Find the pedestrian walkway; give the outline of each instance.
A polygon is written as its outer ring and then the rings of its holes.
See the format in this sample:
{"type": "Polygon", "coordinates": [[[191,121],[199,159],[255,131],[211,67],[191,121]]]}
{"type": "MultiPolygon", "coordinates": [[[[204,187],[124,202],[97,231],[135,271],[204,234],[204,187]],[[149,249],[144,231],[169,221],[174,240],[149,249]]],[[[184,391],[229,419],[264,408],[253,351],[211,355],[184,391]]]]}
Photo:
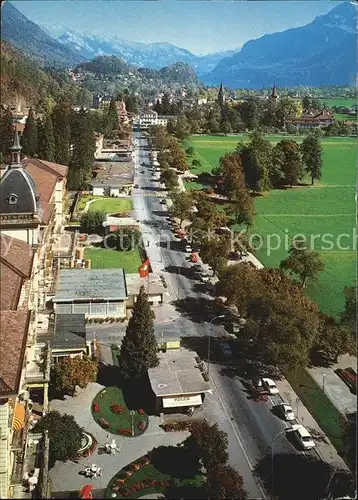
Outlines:
{"type": "Polygon", "coordinates": [[[357,358],[348,354],[346,354],[339,357],[337,363],[329,367],[316,367],[307,369],[308,372],[318,385],[323,388],[324,386],[324,392],[333,404],[342,415],[357,412],[357,396],[353,394],[344,382],[334,371],[338,369],[353,368],[357,373],[357,358]]]}
{"type": "Polygon", "coordinates": [[[290,404],[295,413],[298,422],[305,426],[310,431],[316,442],[316,449],[322,460],[330,464],[334,467],[337,467],[348,471],[349,469],[343,460],[338,454],[336,450],[316,421],[308,410],[299,399],[297,395],[287,380],[284,378],[276,382],[280,394],[284,401],[290,404]]]}

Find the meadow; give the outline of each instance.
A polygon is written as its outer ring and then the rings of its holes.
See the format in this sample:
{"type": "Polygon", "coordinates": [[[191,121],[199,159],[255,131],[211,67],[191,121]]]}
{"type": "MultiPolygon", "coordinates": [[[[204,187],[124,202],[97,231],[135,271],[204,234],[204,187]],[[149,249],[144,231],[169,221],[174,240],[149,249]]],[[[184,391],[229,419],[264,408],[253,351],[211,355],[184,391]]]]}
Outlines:
{"type": "MultiPolygon", "coordinates": [[[[265,266],[276,267],[286,256],[292,237],[302,233],[311,239],[314,250],[320,252],[325,268],[318,281],[307,286],[307,292],[311,298],[317,301],[324,312],[337,317],[344,307],[343,287],[354,285],[355,269],[355,256],[353,227],[355,227],[355,184],[356,144],[354,138],[323,138],[323,172],[322,179],[313,185],[271,191],[255,198],[256,214],[254,225],[250,230],[251,240],[257,248],[256,254],[265,266]]],[[[206,171],[210,172],[218,163],[221,156],[227,152],[232,152],[239,141],[247,141],[247,136],[216,137],[212,136],[194,136],[184,143],[184,148],[192,146],[194,150],[194,157],[201,161],[201,167],[191,169],[191,173],[199,174],[206,171]]],[[[199,189],[203,187],[199,182],[185,183],[188,189],[199,189]]],[[[273,143],[281,140],[283,136],[274,135],[266,137],[273,143]]],[[[303,140],[302,136],[289,136],[298,142],[303,140]]],[[[232,229],[241,229],[233,224],[232,229]]]]}

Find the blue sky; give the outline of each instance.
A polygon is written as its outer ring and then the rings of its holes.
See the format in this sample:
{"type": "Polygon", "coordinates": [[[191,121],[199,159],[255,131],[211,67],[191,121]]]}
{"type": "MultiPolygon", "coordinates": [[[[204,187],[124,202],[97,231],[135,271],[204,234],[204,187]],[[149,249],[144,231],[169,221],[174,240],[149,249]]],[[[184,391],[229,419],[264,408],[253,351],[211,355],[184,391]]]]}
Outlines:
{"type": "Polygon", "coordinates": [[[64,26],[79,32],[87,31],[99,35],[116,35],[124,39],[146,43],[155,42],[170,42],[198,54],[205,54],[240,47],[248,40],[257,38],[267,33],[271,33],[310,23],[318,15],[324,14],[336,6],[338,2],[310,0],[294,1],[257,1],[253,2],[220,0],[215,2],[182,0],[151,1],[123,0],[61,0],[43,1],[34,0],[16,1],[12,4],[31,20],[37,23],[56,26],[64,26]]]}

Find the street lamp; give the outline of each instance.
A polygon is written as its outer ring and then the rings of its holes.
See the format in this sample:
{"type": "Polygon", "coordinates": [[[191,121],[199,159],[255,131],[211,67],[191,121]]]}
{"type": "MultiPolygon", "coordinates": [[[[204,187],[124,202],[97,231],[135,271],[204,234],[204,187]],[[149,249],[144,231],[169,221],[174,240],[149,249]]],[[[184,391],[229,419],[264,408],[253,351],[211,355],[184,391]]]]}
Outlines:
{"type": "Polygon", "coordinates": [[[322,376],[322,389],[324,393],[325,391],[325,379],[326,375],[325,372],[322,376]]]}
{"type": "Polygon", "coordinates": [[[207,362],[208,366],[208,378],[209,376],[210,358],[210,349],[211,333],[212,325],[214,321],[214,320],[219,319],[225,318],[225,315],[216,315],[210,322],[209,330],[208,343],[208,358],[207,362]]]}
{"type": "Polygon", "coordinates": [[[274,437],[271,444],[271,497],[274,498],[274,445],[276,438],[277,438],[282,434],[287,432],[287,429],[282,429],[284,430],[279,431],[274,437]]]}

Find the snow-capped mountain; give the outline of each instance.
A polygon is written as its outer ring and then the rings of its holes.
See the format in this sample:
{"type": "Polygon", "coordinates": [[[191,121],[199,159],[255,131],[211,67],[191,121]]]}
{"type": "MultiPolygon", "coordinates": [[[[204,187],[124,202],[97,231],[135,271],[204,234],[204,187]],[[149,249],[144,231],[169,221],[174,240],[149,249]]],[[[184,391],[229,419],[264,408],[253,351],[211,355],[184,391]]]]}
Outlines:
{"type": "Polygon", "coordinates": [[[179,62],[187,63],[196,69],[197,73],[199,74],[211,71],[222,58],[227,57],[235,53],[238,49],[211,54],[203,56],[198,56],[183,48],[178,47],[168,42],[157,42],[148,44],[126,40],[116,35],[110,36],[95,35],[88,32],[79,33],[62,26],[44,25],[41,27],[48,33],[64,45],[79,54],[84,58],[89,60],[100,55],[114,55],[119,57],[129,64],[138,67],[146,67],[152,69],[158,69],[179,62]]]}

